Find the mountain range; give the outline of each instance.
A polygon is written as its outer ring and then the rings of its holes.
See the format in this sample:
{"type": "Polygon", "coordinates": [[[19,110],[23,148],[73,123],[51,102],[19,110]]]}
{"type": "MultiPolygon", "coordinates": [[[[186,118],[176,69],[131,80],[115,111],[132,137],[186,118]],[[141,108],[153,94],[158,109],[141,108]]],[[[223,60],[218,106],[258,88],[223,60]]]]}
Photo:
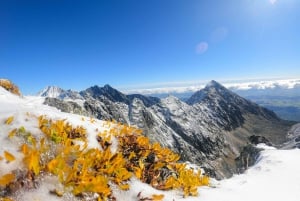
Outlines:
{"type": "MultiPolygon", "coordinates": [[[[273,111],[282,119],[300,122],[300,79],[266,79],[264,80],[257,80],[223,81],[224,86],[239,95],[273,111]]],[[[176,83],[161,87],[155,87],[155,86],[144,89],[139,89],[125,90],[125,92],[130,93],[139,93],[157,97],[164,98],[171,94],[185,101],[194,93],[199,90],[203,89],[205,86],[203,82],[198,83],[194,82],[189,82],[185,83],[176,83]]]]}
{"type": "Polygon", "coordinates": [[[202,167],[209,175],[220,179],[242,171],[255,162],[259,151],[251,143],[256,144],[262,142],[276,146],[282,145],[288,138],[287,134],[293,122],[281,120],[275,113],[256,104],[234,93],[215,81],[211,81],[202,89],[196,92],[185,101],[183,101],[173,96],[168,96],[162,99],[138,94],[126,95],[108,85],[101,87],[97,86],[93,86],[85,90],[78,92],[70,90],[65,90],[58,87],[48,87],[39,93],[39,96],[45,97],[44,103],[57,108],[64,112],[75,113],[92,117],[103,120],[112,120],[140,128],[152,141],[157,141],[163,146],[167,147],[180,154],[181,160],[202,165],[202,167]]]}

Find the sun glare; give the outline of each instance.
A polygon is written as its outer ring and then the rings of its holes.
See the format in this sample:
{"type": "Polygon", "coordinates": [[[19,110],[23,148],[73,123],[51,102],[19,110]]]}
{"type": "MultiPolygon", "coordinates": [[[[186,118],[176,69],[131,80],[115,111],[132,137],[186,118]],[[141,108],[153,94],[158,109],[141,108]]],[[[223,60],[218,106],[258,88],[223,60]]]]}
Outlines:
{"type": "Polygon", "coordinates": [[[273,5],[278,1],[276,0],[269,0],[269,2],[273,5]]]}

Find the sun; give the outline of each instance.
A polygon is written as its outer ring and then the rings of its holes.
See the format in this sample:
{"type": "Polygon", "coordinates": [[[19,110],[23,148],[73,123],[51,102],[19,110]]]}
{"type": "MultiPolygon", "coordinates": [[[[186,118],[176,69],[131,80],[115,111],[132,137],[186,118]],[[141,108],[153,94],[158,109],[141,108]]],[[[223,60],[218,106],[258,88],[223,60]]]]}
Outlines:
{"type": "Polygon", "coordinates": [[[273,5],[278,1],[276,0],[269,0],[269,2],[273,5]]]}

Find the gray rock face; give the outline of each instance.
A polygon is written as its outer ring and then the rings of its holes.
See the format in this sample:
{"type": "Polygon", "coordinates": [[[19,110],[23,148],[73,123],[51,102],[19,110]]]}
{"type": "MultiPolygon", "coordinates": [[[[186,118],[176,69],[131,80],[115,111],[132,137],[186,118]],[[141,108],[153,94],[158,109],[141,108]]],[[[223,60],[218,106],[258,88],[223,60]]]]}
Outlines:
{"type": "Polygon", "coordinates": [[[261,136],[253,135],[249,137],[250,144],[251,143],[255,145],[262,143],[263,143],[269,146],[273,146],[268,139],[263,136],[261,136]]]}
{"type": "Polygon", "coordinates": [[[251,166],[255,164],[259,156],[260,151],[262,151],[262,149],[260,149],[250,144],[248,144],[242,149],[239,157],[235,160],[236,162],[238,173],[242,173],[246,170],[251,166]]]}
{"type": "Polygon", "coordinates": [[[300,150],[300,123],[296,123],[298,124],[293,125],[289,131],[288,134],[288,141],[284,143],[281,147],[283,149],[299,148],[300,150]]]}
{"type": "Polygon", "coordinates": [[[71,101],[64,101],[60,99],[56,98],[46,97],[44,103],[45,104],[50,106],[55,107],[63,112],[72,113],[88,116],[86,115],[89,115],[89,112],[83,109],[78,103],[71,101]]]}
{"type": "MultiPolygon", "coordinates": [[[[123,123],[136,126],[144,130],[144,134],[150,138],[150,140],[159,142],[163,146],[168,147],[181,155],[181,160],[186,160],[201,165],[208,173],[217,178],[229,177],[234,173],[238,173],[242,167],[236,160],[239,156],[243,157],[243,151],[245,146],[250,142],[249,137],[255,135],[260,136],[274,144],[280,144],[286,140],[286,134],[289,128],[290,124],[279,119],[274,113],[240,97],[216,82],[212,80],[204,89],[197,92],[185,103],[172,96],[162,99],[144,96],[139,94],[131,95],[126,95],[107,85],[103,87],[95,86],[76,94],[74,103],[66,102],[63,96],[57,96],[61,102],[55,99],[46,99],[45,103],[65,111],[82,114],[104,120],[109,120],[113,119],[123,123]],[[75,104],[79,99],[81,104],[75,104]]],[[[258,156],[250,154],[250,158],[258,156]]]]}

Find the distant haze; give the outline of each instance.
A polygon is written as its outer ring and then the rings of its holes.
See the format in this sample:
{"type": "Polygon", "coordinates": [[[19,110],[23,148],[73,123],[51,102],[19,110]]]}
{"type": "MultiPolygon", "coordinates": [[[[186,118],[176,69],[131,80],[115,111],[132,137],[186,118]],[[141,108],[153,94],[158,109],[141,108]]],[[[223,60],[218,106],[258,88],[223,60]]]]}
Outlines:
{"type": "MultiPolygon", "coordinates": [[[[226,87],[230,89],[235,91],[250,90],[256,90],[277,89],[275,88],[284,89],[292,89],[296,87],[300,87],[300,79],[292,79],[276,79],[254,80],[232,80],[222,81],[216,80],[226,87]]],[[[138,88],[127,89],[121,90],[125,93],[130,94],[138,93],[147,95],[156,94],[172,94],[191,93],[195,92],[205,87],[208,82],[198,82],[189,82],[171,83],[161,84],[161,86],[157,85],[151,85],[138,88]]]]}

